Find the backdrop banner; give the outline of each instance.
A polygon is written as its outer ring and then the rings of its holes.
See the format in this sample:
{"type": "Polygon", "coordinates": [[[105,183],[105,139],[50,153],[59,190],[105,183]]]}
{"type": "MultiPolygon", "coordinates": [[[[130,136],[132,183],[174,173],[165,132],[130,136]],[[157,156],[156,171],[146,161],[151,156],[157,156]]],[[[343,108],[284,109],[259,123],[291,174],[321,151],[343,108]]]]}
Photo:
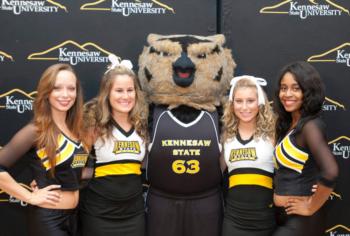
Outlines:
{"type": "MultiPolygon", "coordinates": [[[[137,61],[149,33],[170,34],[186,34],[209,35],[222,32],[227,38],[226,46],[232,49],[233,56],[238,66],[235,74],[250,74],[265,78],[269,81],[266,90],[271,98],[274,91],[279,70],[287,63],[299,60],[308,61],[318,69],[326,86],[326,99],[323,106],[323,116],[327,126],[327,135],[329,146],[335,155],[340,167],[340,176],[335,190],[326,205],[329,211],[325,236],[350,235],[350,190],[348,186],[350,178],[350,130],[348,126],[350,101],[348,90],[350,83],[350,2],[346,0],[233,0],[190,0],[184,1],[162,0],[74,0],[0,0],[0,128],[0,146],[5,145],[17,131],[31,120],[36,86],[43,71],[50,65],[60,62],[72,64],[84,88],[85,102],[96,95],[100,80],[108,64],[108,54],[112,53],[124,59],[131,59],[137,71],[137,61]]],[[[9,196],[0,190],[0,236],[26,235],[26,218],[27,204],[9,196]]],[[[23,157],[9,172],[27,189],[32,177],[30,170],[26,167],[28,158],[23,157]]]]}

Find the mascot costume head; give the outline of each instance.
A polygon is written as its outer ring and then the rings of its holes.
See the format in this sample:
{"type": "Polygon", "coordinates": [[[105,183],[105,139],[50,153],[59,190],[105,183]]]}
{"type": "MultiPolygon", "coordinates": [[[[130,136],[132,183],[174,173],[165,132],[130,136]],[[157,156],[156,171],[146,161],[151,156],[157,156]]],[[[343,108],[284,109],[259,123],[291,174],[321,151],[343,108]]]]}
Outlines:
{"type": "Polygon", "coordinates": [[[149,45],[144,47],[143,51],[139,58],[139,71],[138,75],[143,89],[148,95],[151,102],[160,105],[166,105],[170,109],[183,105],[198,109],[210,111],[214,111],[216,107],[221,105],[222,99],[229,86],[229,82],[233,75],[235,64],[232,58],[230,49],[224,48],[225,37],[222,35],[216,35],[207,37],[191,35],[171,35],[167,36],[150,34],[147,39],[149,45]]]}

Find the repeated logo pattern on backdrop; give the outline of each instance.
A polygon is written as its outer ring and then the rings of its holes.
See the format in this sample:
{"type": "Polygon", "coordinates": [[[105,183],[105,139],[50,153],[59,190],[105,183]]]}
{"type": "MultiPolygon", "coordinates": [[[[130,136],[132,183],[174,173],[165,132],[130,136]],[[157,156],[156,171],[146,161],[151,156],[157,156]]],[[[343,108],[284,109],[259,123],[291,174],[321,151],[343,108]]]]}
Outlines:
{"type": "Polygon", "coordinates": [[[122,1],[116,0],[98,0],[88,3],[83,4],[80,9],[84,11],[108,11],[117,14],[121,14],[124,16],[128,16],[138,14],[147,15],[151,14],[153,15],[166,14],[170,13],[175,14],[175,9],[170,6],[157,0],[139,1],[126,0],[122,1]]]}
{"type": "Polygon", "coordinates": [[[349,137],[344,135],[336,138],[333,140],[329,141],[329,144],[333,153],[335,156],[340,158],[347,159],[350,157],[350,139],[349,137]]]}
{"type": "Polygon", "coordinates": [[[326,97],[322,107],[323,111],[344,111],[346,110],[345,105],[328,97],[326,97]]]}
{"type": "Polygon", "coordinates": [[[310,17],[321,16],[333,16],[350,15],[349,10],[332,0],[300,0],[298,1],[286,0],[278,3],[274,5],[263,7],[260,11],[261,14],[286,14],[286,15],[299,17],[301,20],[306,19],[310,17]]]}
{"type": "Polygon", "coordinates": [[[110,54],[112,54],[112,52],[106,50],[96,44],[91,42],[87,42],[82,44],[80,44],[72,40],[68,40],[55,46],[49,48],[42,51],[35,52],[31,54],[26,58],[29,60],[42,60],[55,61],[64,63],[68,63],[72,65],[76,65],[79,63],[109,63],[108,56],[110,54]]]}
{"type": "Polygon", "coordinates": [[[14,111],[21,114],[27,111],[32,111],[33,109],[33,101],[35,97],[36,91],[35,91],[28,93],[18,88],[16,88],[2,94],[0,94],[0,109],[6,109],[4,110],[14,111]]]}
{"type": "Polygon", "coordinates": [[[309,62],[320,62],[337,63],[347,65],[345,66],[350,67],[350,42],[346,42],[336,47],[316,55],[311,56],[306,60],[309,62]]]}
{"type": "Polygon", "coordinates": [[[13,56],[12,56],[4,51],[0,50],[0,63],[3,62],[12,61],[13,63],[14,59],[13,56]]]}
{"type": "Polygon", "coordinates": [[[15,15],[19,15],[29,13],[56,13],[60,11],[67,12],[67,7],[63,5],[56,1],[50,0],[1,0],[0,12],[2,11],[6,11],[11,13],[15,15]]]}
{"type": "Polygon", "coordinates": [[[337,225],[336,225],[332,227],[331,228],[326,230],[326,235],[333,236],[346,236],[350,235],[350,228],[347,227],[343,225],[339,224],[337,225]]]}
{"type": "Polygon", "coordinates": [[[342,200],[342,198],[341,194],[340,194],[336,192],[332,192],[330,196],[330,200],[342,200]]]}

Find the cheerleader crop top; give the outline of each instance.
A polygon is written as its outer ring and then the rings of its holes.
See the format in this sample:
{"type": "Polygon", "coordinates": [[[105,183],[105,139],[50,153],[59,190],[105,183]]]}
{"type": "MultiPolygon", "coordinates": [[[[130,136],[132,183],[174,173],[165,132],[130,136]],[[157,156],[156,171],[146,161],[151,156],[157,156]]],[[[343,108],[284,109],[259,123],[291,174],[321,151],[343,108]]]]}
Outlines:
{"type": "Polygon", "coordinates": [[[82,169],[86,165],[88,158],[88,154],[83,147],[82,143],[73,141],[63,133],[58,134],[58,142],[57,154],[55,158],[55,166],[54,175],[52,178],[50,171],[51,167],[48,158],[44,149],[37,149],[33,146],[36,139],[36,128],[33,124],[29,124],[16,133],[16,134],[7,145],[0,150],[0,172],[7,171],[16,161],[25,156],[31,158],[30,165],[34,178],[36,181],[39,188],[43,188],[49,185],[56,184],[61,185],[61,190],[70,191],[78,190],[82,169]]]}
{"type": "Polygon", "coordinates": [[[334,188],[335,183],[338,173],[338,167],[334,157],[329,148],[324,133],[324,124],[319,118],[306,122],[299,134],[292,130],[282,139],[280,141],[275,148],[274,154],[276,167],[274,179],[274,192],[278,195],[301,196],[308,196],[312,194],[311,190],[313,185],[318,183],[331,188],[334,188]]]}
{"type": "Polygon", "coordinates": [[[264,187],[272,190],[272,178],[274,169],[273,158],[273,151],[274,147],[270,141],[260,138],[256,140],[252,137],[248,140],[242,140],[238,132],[236,137],[231,138],[224,143],[224,154],[225,162],[228,168],[229,176],[229,188],[237,186],[250,185],[264,187]]]}

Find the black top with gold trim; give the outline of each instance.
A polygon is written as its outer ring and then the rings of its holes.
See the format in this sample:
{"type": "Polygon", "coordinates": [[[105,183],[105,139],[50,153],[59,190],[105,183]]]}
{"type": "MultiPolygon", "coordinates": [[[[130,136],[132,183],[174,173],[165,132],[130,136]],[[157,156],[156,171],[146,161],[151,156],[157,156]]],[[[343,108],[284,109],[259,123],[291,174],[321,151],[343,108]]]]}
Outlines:
{"type": "Polygon", "coordinates": [[[61,133],[58,137],[58,146],[56,158],[55,162],[56,162],[54,173],[54,178],[48,177],[51,168],[46,154],[44,149],[34,150],[34,149],[30,151],[33,153],[33,161],[31,162],[31,166],[33,170],[33,174],[39,188],[42,188],[49,185],[53,184],[57,184],[61,185],[61,190],[67,190],[71,191],[78,190],[80,186],[80,181],[82,169],[86,165],[88,158],[88,154],[84,148],[82,143],[74,141],[66,136],[65,134],[61,133]]]}
{"type": "Polygon", "coordinates": [[[275,193],[279,195],[287,195],[308,196],[312,194],[311,189],[312,189],[312,185],[316,184],[318,177],[318,171],[317,166],[313,157],[309,151],[305,148],[301,147],[296,144],[296,137],[294,133],[295,130],[291,130],[281,141],[276,147],[274,153],[276,164],[277,171],[274,180],[276,183],[275,189],[275,193]]]}
{"type": "Polygon", "coordinates": [[[13,165],[18,160],[23,157],[30,157],[30,166],[32,170],[33,177],[36,181],[39,188],[43,188],[49,185],[56,184],[61,185],[61,190],[72,191],[78,190],[80,187],[80,181],[82,169],[86,165],[88,158],[88,154],[82,143],[71,140],[68,136],[61,132],[58,134],[57,141],[58,146],[55,159],[55,168],[52,176],[51,166],[44,148],[38,150],[34,147],[37,136],[36,128],[33,123],[30,123],[18,131],[11,140],[0,152],[0,171],[5,171],[13,165]]]}
{"type": "Polygon", "coordinates": [[[157,106],[154,111],[153,122],[152,142],[149,147],[149,151],[147,167],[147,175],[151,188],[173,195],[184,196],[188,197],[192,194],[200,193],[217,188],[220,184],[222,175],[221,174],[219,160],[221,148],[218,137],[218,121],[217,113],[210,113],[205,111],[201,111],[196,119],[189,123],[184,123],[177,119],[168,109],[157,106]]]}
{"type": "Polygon", "coordinates": [[[337,179],[337,165],[333,155],[330,151],[325,136],[325,125],[321,119],[317,118],[309,121],[305,124],[300,132],[298,132],[294,129],[289,132],[278,144],[275,149],[274,154],[276,162],[276,169],[274,178],[275,188],[274,190],[277,195],[304,196],[308,196],[312,195],[312,186],[318,182],[330,188],[334,188],[336,177],[337,179]]]}

